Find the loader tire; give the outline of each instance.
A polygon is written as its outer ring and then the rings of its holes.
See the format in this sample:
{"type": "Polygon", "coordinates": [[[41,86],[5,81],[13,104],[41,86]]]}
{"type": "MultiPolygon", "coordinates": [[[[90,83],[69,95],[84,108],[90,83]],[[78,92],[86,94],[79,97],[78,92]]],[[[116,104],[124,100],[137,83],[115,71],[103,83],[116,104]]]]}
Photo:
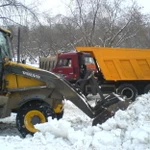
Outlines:
{"type": "Polygon", "coordinates": [[[117,93],[126,97],[125,99],[128,101],[134,101],[138,94],[138,92],[136,88],[137,87],[135,87],[131,84],[123,84],[119,86],[117,90],[117,93]]]}
{"type": "Polygon", "coordinates": [[[144,93],[149,93],[150,91],[150,84],[148,84],[144,89],[144,93]]]}
{"type": "Polygon", "coordinates": [[[47,118],[51,116],[53,118],[57,117],[55,115],[55,114],[48,104],[44,102],[40,102],[37,101],[33,102],[29,102],[21,107],[18,112],[16,118],[16,124],[19,131],[23,137],[26,137],[27,134],[33,135],[34,133],[38,131],[34,126],[35,124],[47,122],[48,121],[47,118]]]}

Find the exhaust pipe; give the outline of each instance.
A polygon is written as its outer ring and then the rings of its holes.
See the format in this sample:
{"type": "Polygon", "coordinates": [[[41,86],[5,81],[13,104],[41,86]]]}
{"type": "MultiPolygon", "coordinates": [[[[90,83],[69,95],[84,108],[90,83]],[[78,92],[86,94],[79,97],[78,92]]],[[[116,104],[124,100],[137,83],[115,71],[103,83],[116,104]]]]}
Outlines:
{"type": "Polygon", "coordinates": [[[18,27],[18,39],[17,52],[17,62],[20,63],[20,27],[18,27]]]}

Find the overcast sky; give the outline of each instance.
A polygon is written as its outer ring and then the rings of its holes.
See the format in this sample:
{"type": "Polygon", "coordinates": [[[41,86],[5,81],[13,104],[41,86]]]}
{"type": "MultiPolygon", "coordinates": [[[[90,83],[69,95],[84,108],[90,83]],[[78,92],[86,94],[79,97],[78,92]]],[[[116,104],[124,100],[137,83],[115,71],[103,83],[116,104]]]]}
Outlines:
{"type": "MultiPolygon", "coordinates": [[[[55,13],[57,14],[58,12],[58,14],[61,13],[65,13],[65,3],[67,6],[67,2],[71,1],[69,0],[41,0],[41,3],[42,1],[40,8],[43,10],[41,11],[46,11],[50,10],[55,13]]],[[[136,0],[139,5],[140,6],[144,8],[142,9],[144,13],[150,13],[150,0],[136,0]]],[[[128,0],[130,1],[132,0],[128,0]]]]}
{"type": "Polygon", "coordinates": [[[144,7],[143,10],[144,12],[149,13],[150,13],[150,0],[137,0],[138,4],[144,7]]]}

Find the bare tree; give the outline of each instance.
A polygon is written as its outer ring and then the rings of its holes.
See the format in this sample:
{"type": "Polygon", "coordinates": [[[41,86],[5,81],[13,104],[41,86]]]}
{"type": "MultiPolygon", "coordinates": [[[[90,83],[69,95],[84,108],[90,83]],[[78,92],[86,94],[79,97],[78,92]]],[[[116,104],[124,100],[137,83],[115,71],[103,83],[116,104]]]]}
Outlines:
{"type": "Polygon", "coordinates": [[[37,20],[38,22],[38,19],[35,13],[35,6],[27,6],[24,4],[20,2],[18,1],[20,0],[1,0],[0,3],[0,24],[3,25],[9,25],[13,23],[18,24],[23,24],[24,26],[24,22],[27,22],[27,19],[32,17],[33,18],[37,20]]]}
{"type": "MultiPolygon", "coordinates": [[[[75,7],[71,5],[68,6],[70,9],[72,16],[72,20],[74,23],[75,24],[76,22],[76,27],[80,29],[80,33],[82,34],[82,39],[84,45],[89,46],[93,45],[93,37],[95,32],[95,28],[98,12],[101,7],[101,0],[75,0],[75,4],[74,2],[75,7]]],[[[81,39],[76,38],[80,41],[81,41],[81,39]]],[[[74,42],[77,43],[77,42],[78,41],[74,42]]],[[[71,19],[70,17],[69,19],[71,19]]]]}
{"type": "Polygon", "coordinates": [[[61,50],[68,51],[73,50],[77,46],[91,46],[114,47],[149,47],[149,43],[150,37],[149,30],[150,28],[148,18],[140,12],[140,8],[134,3],[128,7],[124,6],[125,0],[110,0],[112,1],[104,0],[75,0],[74,3],[69,5],[71,15],[65,16],[59,14],[53,17],[47,13],[44,17],[44,24],[42,27],[41,25],[35,26],[35,25],[28,27],[24,26],[22,30],[22,40],[21,47],[24,55],[33,56],[43,56],[54,55],[61,50]]]}
{"type": "Polygon", "coordinates": [[[131,3],[130,7],[126,7],[125,4],[126,4],[126,0],[110,0],[112,1],[104,0],[75,0],[76,7],[70,4],[69,6],[72,16],[72,17],[67,18],[69,19],[76,24],[76,29],[79,30],[80,38],[76,37],[77,40],[74,43],[87,46],[95,46],[114,47],[119,46],[128,39],[132,38],[137,35],[140,26],[134,26],[137,28],[133,28],[133,24],[134,25],[137,24],[135,17],[139,15],[140,15],[139,9],[138,5],[134,2],[131,3]],[[135,29],[131,32],[131,28],[135,29]]]}

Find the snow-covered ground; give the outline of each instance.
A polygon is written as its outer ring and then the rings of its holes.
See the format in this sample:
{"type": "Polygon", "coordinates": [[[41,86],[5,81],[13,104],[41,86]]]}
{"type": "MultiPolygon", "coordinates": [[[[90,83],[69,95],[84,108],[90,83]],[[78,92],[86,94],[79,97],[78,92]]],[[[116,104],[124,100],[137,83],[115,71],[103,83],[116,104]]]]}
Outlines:
{"type": "Polygon", "coordinates": [[[32,137],[28,136],[24,139],[21,137],[15,126],[15,114],[13,114],[9,117],[4,119],[0,119],[0,149],[5,150],[58,150],[56,149],[63,150],[123,150],[150,150],[150,94],[146,94],[137,98],[136,102],[131,104],[126,111],[121,111],[119,110],[113,118],[111,118],[101,125],[98,125],[93,127],[91,126],[92,120],[89,118],[69,101],[66,102],[65,107],[65,113],[63,119],[58,120],[60,121],[50,119],[49,117],[49,122],[35,126],[41,130],[37,133],[32,137]]]}

